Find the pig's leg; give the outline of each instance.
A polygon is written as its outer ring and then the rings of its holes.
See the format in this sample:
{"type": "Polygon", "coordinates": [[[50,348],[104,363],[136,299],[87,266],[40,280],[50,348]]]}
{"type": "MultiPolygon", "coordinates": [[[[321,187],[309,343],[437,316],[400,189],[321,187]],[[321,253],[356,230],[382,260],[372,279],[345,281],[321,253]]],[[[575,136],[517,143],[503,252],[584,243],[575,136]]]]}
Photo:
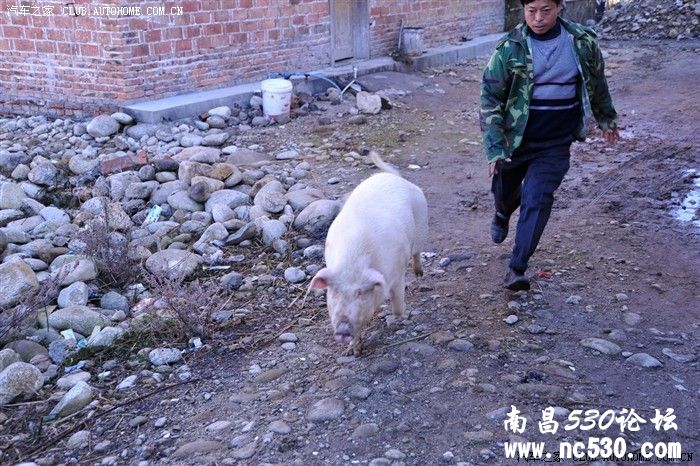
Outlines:
{"type": "Polygon", "coordinates": [[[358,357],[361,355],[363,346],[362,342],[361,337],[357,336],[359,337],[354,338],[352,342],[351,342],[343,355],[348,356],[355,355],[353,356],[358,357]]]}
{"type": "Polygon", "coordinates": [[[418,253],[413,254],[412,265],[413,263],[413,270],[416,276],[418,277],[422,277],[423,275],[423,270],[422,263],[420,255],[420,252],[416,252],[418,253]]]}
{"type": "Polygon", "coordinates": [[[391,303],[393,312],[395,316],[400,317],[404,316],[405,312],[405,279],[403,275],[394,286],[391,291],[391,303]]]}

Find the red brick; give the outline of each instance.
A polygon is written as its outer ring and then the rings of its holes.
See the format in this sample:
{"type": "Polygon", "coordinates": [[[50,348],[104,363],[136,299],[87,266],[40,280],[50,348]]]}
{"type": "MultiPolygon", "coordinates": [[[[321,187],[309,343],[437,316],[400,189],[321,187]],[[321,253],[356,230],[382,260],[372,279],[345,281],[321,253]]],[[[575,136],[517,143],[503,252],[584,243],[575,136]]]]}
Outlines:
{"type": "Polygon", "coordinates": [[[175,48],[176,52],[187,52],[192,51],[192,40],[186,39],[185,40],[181,40],[175,41],[175,48]]]}
{"type": "Polygon", "coordinates": [[[35,52],[36,48],[35,47],[35,42],[30,40],[22,39],[13,39],[14,46],[14,50],[18,52],[35,52]]]}
{"type": "Polygon", "coordinates": [[[217,35],[222,34],[223,30],[222,25],[220,24],[208,24],[210,25],[206,25],[203,29],[203,34],[206,35],[217,35]]]}

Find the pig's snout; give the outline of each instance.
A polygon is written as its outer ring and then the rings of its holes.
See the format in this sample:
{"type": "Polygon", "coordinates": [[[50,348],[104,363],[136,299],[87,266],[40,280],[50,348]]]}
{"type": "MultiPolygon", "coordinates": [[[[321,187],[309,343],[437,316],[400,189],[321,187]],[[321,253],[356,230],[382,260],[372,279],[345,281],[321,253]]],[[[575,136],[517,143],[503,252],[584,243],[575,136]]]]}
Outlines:
{"type": "Polygon", "coordinates": [[[340,322],[337,326],[335,330],[334,336],[335,340],[341,343],[350,343],[353,339],[353,326],[348,322],[340,322]]]}

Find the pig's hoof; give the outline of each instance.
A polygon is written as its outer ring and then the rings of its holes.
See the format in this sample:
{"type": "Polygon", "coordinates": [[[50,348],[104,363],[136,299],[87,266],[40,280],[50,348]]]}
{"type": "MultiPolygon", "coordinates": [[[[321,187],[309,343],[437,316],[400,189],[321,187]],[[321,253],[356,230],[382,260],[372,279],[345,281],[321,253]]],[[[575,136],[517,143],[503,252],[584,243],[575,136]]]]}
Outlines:
{"type": "Polygon", "coordinates": [[[358,357],[361,355],[362,349],[362,344],[353,342],[347,348],[344,353],[344,356],[353,356],[358,357]]]}
{"type": "Polygon", "coordinates": [[[420,254],[414,254],[413,257],[413,269],[415,276],[420,277],[422,277],[424,272],[423,271],[422,262],[420,256],[420,254]]]}

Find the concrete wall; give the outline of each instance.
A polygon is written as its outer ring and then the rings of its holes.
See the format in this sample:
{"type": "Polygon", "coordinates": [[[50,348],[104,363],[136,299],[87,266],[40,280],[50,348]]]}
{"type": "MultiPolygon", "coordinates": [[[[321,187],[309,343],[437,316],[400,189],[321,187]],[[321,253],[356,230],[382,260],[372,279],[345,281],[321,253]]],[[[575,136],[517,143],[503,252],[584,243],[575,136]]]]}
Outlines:
{"type": "MultiPolygon", "coordinates": [[[[328,66],[330,62],[330,13],[328,0],[122,0],[74,2],[87,7],[87,11],[68,10],[65,2],[46,0],[23,9],[16,0],[0,0],[0,113],[93,114],[116,109],[117,105],[264,79],[268,71],[311,70],[328,66]],[[136,6],[139,14],[128,16],[136,6]]],[[[408,25],[426,27],[425,39],[428,46],[457,42],[461,36],[473,36],[503,30],[503,0],[370,0],[370,48],[372,57],[386,55],[395,50],[401,19],[408,25]]]]}

